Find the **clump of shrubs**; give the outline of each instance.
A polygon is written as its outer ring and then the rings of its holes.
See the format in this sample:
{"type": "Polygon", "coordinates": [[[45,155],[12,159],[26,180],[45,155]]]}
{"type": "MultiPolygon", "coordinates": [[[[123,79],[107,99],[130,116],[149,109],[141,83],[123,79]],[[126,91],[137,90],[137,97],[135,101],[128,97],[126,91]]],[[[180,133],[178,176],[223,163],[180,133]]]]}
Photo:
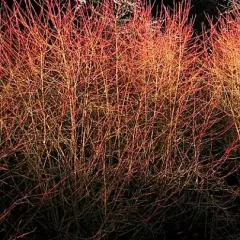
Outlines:
{"type": "Polygon", "coordinates": [[[9,8],[4,0],[0,25],[1,29],[0,112],[0,180],[1,188],[0,223],[3,239],[27,238],[32,239],[52,238],[67,239],[124,239],[179,238],[189,235],[189,239],[218,239],[236,236],[238,227],[239,169],[240,120],[239,111],[240,90],[239,86],[240,66],[238,49],[239,13],[236,8],[234,19],[228,14],[226,23],[222,18],[220,31],[213,25],[210,36],[206,35],[200,44],[198,37],[194,36],[193,22],[188,19],[191,6],[189,2],[177,5],[172,13],[164,7],[158,19],[152,20],[151,8],[138,3],[132,5],[132,15],[125,22],[122,18],[121,4],[106,0],[99,4],[91,3],[72,7],[69,1],[65,4],[48,0],[35,11],[30,1],[25,0],[23,9],[16,1],[13,8],[9,8]]]}

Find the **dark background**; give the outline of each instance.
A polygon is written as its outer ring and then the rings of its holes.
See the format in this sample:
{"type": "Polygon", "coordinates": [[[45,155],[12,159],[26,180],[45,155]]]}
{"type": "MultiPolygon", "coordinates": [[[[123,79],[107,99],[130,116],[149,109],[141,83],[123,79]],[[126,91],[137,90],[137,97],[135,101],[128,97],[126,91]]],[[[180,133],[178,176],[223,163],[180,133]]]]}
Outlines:
{"type": "MultiPolygon", "coordinates": [[[[212,19],[214,23],[217,23],[217,21],[219,17],[219,13],[223,13],[231,8],[231,0],[192,0],[191,3],[192,7],[190,13],[190,17],[194,16],[195,18],[194,27],[196,31],[200,33],[202,30],[202,24],[204,24],[206,28],[210,28],[209,27],[208,21],[205,15],[206,13],[212,19]]],[[[158,9],[159,9],[162,3],[166,6],[170,7],[172,10],[175,2],[176,3],[183,2],[180,0],[155,0],[157,1],[151,0],[145,0],[148,2],[153,6],[153,8],[152,12],[153,16],[157,16],[158,9]]]]}
{"type": "MultiPolygon", "coordinates": [[[[207,14],[212,18],[215,23],[217,22],[219,13],[218,11],[219,9],[222,13],[228,9],[230,9],[230,7],[232,0],[193,0],[191,1],[192,5],[192,8],[190,12],[190,17],[195,16],[195,22],[194,27],[196,31],[197,32],[201,32],[202,26],[202,22],[208,28],[209,26],[207,18],[206,19],[205,14],[207,14]]],[[[143,0],[145,4],[151,4],[153,7],[152,12],[152,16],[154,17],[158,16],[158,11],[161,7],[162,3],[170,8],[173,8],[175,2],[176,3],[181,2],[181,0],[143,0]]],[[[39,6],[35,3],[37,2],[43,4],[44,4],[45,0],[33,0],[35,1],[31,1],[33,6],[37,13],[39,10],[39,6]]],[[[12,8],[14,0],[5,0],[10,8],[12,8]]],[[[25,9],[26,7],[24,3],[24,0],[17,0],[21,5],[22,9],[25,9]]],[[[76,2],[79,2],[76,0],[70,0],[71,4],[72,7],[76,6],[76,2]]],[[[68,0],[57,0],[63,3],[69,2],[68,1],[68,0]]],[[[94,0],[94,2],[98,2],[98,0],[94,0]]]]}

